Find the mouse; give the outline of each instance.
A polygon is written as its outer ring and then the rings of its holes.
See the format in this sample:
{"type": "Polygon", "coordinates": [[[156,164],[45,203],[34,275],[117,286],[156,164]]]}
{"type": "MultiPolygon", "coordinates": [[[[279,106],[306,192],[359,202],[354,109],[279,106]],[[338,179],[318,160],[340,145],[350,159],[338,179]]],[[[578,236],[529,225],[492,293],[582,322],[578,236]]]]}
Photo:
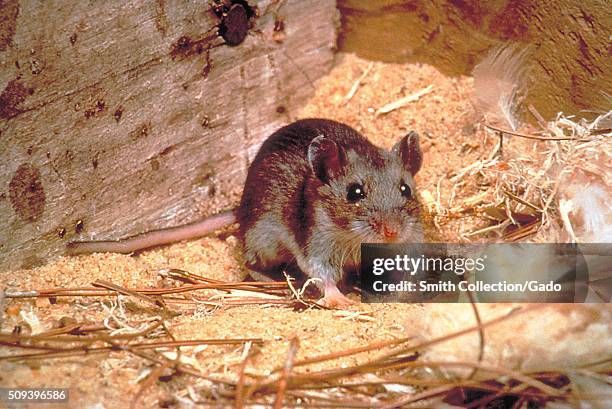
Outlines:
{"type": "Polygon", "coordinates": [[[414,177],[422,166],[423,158],[418,135],[414,130],[403,136],[390,151],[377,147],[359,132],[348,125],[329,119],[311,118],[298,120],[277,130],[264,141],[248,170],[240,203],[237,208],[186,225],[148,232],[118,241],[70,242],[68,246],[68,254],[100,252],[130,253],[147,248],[203,236],[237,222],[245,267],[253,271],[267,273],[280,271],[292,265],[308,276],[314,278],[324,297],[318,302],[332,308],[342,308],[354,303],[337,288],[344,276],[359,269],[361,243],[418,243],[423,241],[422,207],[420,203],[414,177]]]}

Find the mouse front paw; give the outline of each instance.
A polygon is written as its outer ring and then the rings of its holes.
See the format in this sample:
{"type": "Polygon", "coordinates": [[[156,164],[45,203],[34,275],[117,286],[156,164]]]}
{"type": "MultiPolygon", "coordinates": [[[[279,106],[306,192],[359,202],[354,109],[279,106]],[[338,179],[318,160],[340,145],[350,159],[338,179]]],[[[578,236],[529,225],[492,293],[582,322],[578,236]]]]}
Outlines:
{"type": "Polygon", "coordinates": [[[341,293],[335,285],[325,286],[324,297],[317,302],[329,308],[341,309],[346,308],[350,306],[355,305],[355,302],[351,300],[341,293]]]}

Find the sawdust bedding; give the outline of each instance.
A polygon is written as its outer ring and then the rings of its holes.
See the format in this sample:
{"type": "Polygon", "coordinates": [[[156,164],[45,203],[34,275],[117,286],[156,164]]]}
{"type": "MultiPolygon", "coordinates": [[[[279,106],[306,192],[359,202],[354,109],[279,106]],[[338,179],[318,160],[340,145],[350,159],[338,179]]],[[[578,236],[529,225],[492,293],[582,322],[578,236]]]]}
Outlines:
{"type": "MultiPolygon", "coordinates": [[[[175,305],[178,315],[166,315],[146,303],[135,302],[126,296],[119,302],[116,297],[72,297],[55,299],[43,298],[5,300],[1,331],[9,334],[17,326],[26,334],[33,332],[43,333],[57,328],[63,317],[70,317],[75,322],[106,323],[112,327],[140,328],[161,314],[176,340],[252,338],[262,340],[251,344],[247,354],[244,344],[193,346],[183,348],[184,361],[206,374],[236,381],[243,371],[253,378],[267,376],[295,352],[295,360],[348,350],[381,341],[389,341],[409,336],[418,342],[475,325],[474,315],[470,305],[358,304],[346,312],[308,308],[298,310],[284,306],[264,305],[225,305],[222,299],[216,307],[206,304],[175,305]]],[[[319,83],[315,95],[298,117],[327,117],[350,124],[380,146],[390,148],[406,131],[417,130],[423,138],[424,166],[416,178],[421,194],[432,205],[448,209],[458,206],[478,193],[469,187],[454,189],[450,178],[466,166],[490,155],[497,142],[486,130],[471,101],[473,81],[470,77],[447,78],[431,66],[416,64],[390,64],[364,61],[352,55],[341,55],[334,70],[319,83]],[[377,112],[383,106],[420,91],[422,95],[416,100],[385,114],[377,112]]],[[[0,385],[24,387],[41,386],[70,388],[70,407],[128,407],[136,400],[135,407],[172,407],[203,396],[209,381],[180,376],[157,380],[136,398],[154,369],[151,362],[120,350],[103,354],[92,354],[47,360],[10,362],[0,359],[0,385]]],[[[36,269],[11,272],[0,277],[0,285],[12,290],[86,287],[99,279],[127,288],[162,287],[167,284],[163,274],[168,269],[178,269],[216,280],[241,281],[245,274],[236,260],[237,244],[231,230],[223,234],[150,250],[137,255],[99,254],[58,259],[36,269]]],[[[557,364],[562,366],[582,361],[591,353],[610,354],[610,334],[609,305],[594,306],[551,306],[525,315],[516,323],[507,322],[495,332],[488,333],[484,362],[517,370],[533,370],[557,364]],[[567,356],[567,362],[558,362],[559,356],[567,356]]],[[[436,217],[431,226],[440,241],[455,241],[489,224],[470,212],[454,217],[436,217]]],[[[479,340],[476,332],[426,352],[431,359],[478,360],[479,340]]],[[[389,346],[322,362],[303,368],[305,372],[346,367],[372,360],[389,346]]],[[[509,305],[481,305],[482,321],[506,314],[514,308],[509,305]]],[[[533,142],[509,138],[506,149],[527,149],[533,142]]],[[[400,392],[417,392],[406,385],[400,392]]],[[[486,239],[486,234],[472,239],[486,239]]]]}

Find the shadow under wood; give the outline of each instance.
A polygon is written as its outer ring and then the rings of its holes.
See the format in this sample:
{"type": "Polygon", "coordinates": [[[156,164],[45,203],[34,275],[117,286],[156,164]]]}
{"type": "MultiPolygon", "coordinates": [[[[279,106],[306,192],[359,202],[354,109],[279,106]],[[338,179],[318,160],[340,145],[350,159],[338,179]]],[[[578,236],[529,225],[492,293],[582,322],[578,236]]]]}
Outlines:
{"type": "MultiPolygon", "coordinates": [[[[484,2],[476,0],[453,0],[446,2],[433,2],[418,0],[390,0],[378,2],[359,0],[338,0],[338,8],[341,13],[341,27],[338,38],[338,46],[341,51],[352,52],[364,58],[392,63],[417,62],[433,65],[446,75],[469,75],[474,67],[491,48],[503,44],[516,43],[529,49],[529,57],[526,61],[531,72],[526,107],[530,102],[547,119],[553,119],[559,111],[574,115],[582,110],[603,112],[609,109],[609,97],[612,93],[612,61],[607,57],[608,51],[605,2],[561,0],[553,4],[533,0],[484,2]]],[[[596,113],[586,112],[585,117],[595,117],[596,113]]]]}

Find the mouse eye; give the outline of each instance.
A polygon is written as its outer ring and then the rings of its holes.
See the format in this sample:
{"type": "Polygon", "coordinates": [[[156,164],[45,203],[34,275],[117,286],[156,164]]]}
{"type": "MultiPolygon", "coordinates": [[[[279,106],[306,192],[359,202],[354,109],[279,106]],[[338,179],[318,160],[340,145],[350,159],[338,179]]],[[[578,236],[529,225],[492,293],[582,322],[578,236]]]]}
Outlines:
{"type": "Polygon", "coordinates": [[[352,203],[354,203],[365,198],[366,196],[363,186],[357,183],[352,183],[354,184],[349,185],[347,193],[347,200],[352,203]]]}
{"type": "Polygon", "coordinates": [[[400,186],[401,195],[408,199],[412,197],[412,193],[411,189],[406,183],[402,182],[400,186]]]}

